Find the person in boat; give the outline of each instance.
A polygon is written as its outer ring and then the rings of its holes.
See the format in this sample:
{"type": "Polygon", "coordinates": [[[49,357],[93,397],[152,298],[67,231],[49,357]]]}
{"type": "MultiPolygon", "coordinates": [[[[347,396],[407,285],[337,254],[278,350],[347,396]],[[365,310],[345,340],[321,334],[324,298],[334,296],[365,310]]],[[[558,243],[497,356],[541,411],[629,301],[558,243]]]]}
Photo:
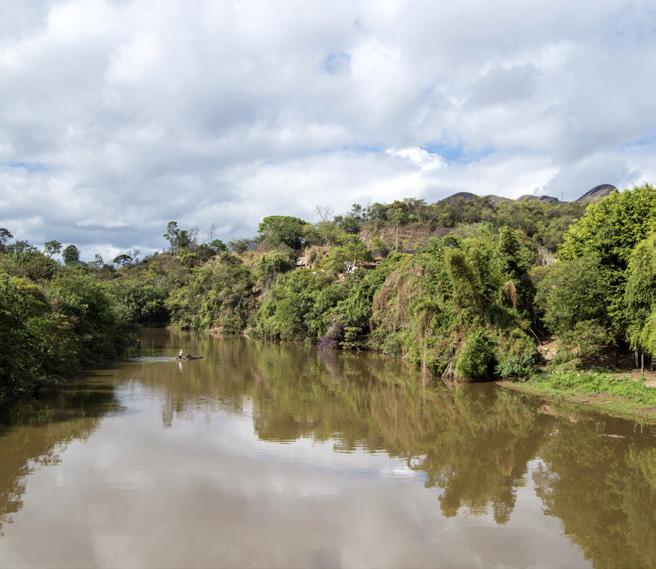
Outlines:
{"type": "Polygon", "coordinates": [[[178,353],[178,359],[180,360],[184,359],[184,353],[182,348],[181,347],[178,353]]]}

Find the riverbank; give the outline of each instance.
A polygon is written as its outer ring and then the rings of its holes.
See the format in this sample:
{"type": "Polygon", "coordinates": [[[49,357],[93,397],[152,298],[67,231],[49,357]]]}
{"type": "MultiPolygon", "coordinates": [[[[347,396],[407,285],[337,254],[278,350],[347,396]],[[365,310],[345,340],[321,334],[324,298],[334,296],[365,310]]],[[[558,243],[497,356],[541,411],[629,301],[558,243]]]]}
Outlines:
{"type": "Polygon", "coordinates": [[[656,376],[650,379],[648,374],[603,373],[592,371],[581,371],[579,372],[541,373],[524,382],[501,381],[496,383],[504,388],[568,402],[589,407],[614,416],[625,417],[656,424],[656,376]]]}

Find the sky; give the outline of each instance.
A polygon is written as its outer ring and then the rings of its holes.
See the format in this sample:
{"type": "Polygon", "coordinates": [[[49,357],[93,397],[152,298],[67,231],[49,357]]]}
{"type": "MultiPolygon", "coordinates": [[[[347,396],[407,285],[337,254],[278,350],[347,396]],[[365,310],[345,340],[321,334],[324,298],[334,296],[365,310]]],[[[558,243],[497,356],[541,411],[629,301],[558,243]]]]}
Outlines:
{"type": "Polygon", "coordinates": [[[229,239],[253,236],[263,215],[286,214],[317,221],[317,205],[341,214],[354,203],[388,202],[408,196],[433,202],[459,191],[515,197],[525,194],[546,194],[572,200],[600,182],[629,187],[656,179],[656,0],[536,0],[348,0],[261,0],[2,0],[0,7],[0,226],[37,245],[48,239],[77,244],[88,259],[97,251],[107,258],[132,248],[146,252],[164,247],[163,232],[169,219],[199,230],[199,236],[229,239]]]}

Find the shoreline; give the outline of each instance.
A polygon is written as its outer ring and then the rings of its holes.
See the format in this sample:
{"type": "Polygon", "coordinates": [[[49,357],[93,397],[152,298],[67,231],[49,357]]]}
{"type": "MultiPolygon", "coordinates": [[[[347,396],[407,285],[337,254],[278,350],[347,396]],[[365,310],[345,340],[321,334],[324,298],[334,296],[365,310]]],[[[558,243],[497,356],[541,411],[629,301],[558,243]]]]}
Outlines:
{"type": "MultiPolygon", "coordinates": [[[[572,405],[614,417],[652,424],[656,424],[656,387],[648,387],[634,379],[617,377],[626,374],[625,372],[612,373],[587,370],[565,374],[547,372],[543,370],[524,381],[500,380],[491,380],[498,387],[543,398],[549,400],[572,405]],[[615,382],[617,388],[633,387],[634,393],[630,395],[598,389],[586,389],[584,381],[577,381],[578,378],[610,379],[615,382]],[[566,376],[572,384],[567,387],[554,387],[552,379],[557,379],[561,376],[566,376]],[[652,401],[639,401],[636,396],[642,399],[646,394],[652,401]]],[[[217,334],[215,329],[196,330],[213,338],[228,337],[232,335],[217,334]]],[[[378,350],[367,349],[363,351],[394,358],[404,361],[400,356],[386,354],[378,350]]],[[[238,334],[238,336],[249,340],[271,342],[271,340],[253,337],[247,334],[238,334]]],[[[285,341],[276,343],[288,343],[300,345],[308,345],[303,342],[285,341]]],[[[346,354],[349,350],[337,349],[337,351],[346,354]]],[[[167,325],[167,329],[176,329],[175,325],[167,325]]],[[[648,377],[646,371],[642,378],[648,377]]],[[[315,345],[311,346],[315,349],[320,349],[315,345]]],[[[656,382],[656,373],[652,379],[656,382]]]]}
{"type": "Polygon", "coordinates": [[[539,379],[535,376],[524,382],[515,382],[504,380],[494,382],[501,388],[541,397],[548,400],[569,404],[615,417],[651,424],[656,424],[656,388],[650,388],[641,383],[626,379],[612,378],[612,374],[604,374],[597,372],[583,371],[576,375],[583,378],[608,379],[609,377],[616,381],[618,387],[632,387],[635,394],[627,393],[621,393],[600,389],[595,390],[587,387],[584,382],[566,387],[555,385],[551,380],[555,374],[543,376],[539,379]],[[625,385],[630,382],[638,385],[625,385]]]}

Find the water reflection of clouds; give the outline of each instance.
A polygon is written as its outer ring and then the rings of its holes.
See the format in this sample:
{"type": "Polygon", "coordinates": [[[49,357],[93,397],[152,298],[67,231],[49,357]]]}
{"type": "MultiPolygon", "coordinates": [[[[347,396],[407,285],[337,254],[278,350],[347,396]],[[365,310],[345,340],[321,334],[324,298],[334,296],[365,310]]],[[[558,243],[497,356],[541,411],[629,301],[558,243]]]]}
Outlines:
{"type": "Polygon", "coordinates": [[[64,450],[61,464],[37,470],[30,478],[24,508],[3,540],[0,566],[15,567],[43,565],[44,560],[55,560],[66,567],[215,567],[219,563],[231,567],[343,567],[349,569],[369,567],[434,567],[438,560],[441,567],[491,567],[587,567],[579,551],[564,538],[557,519],[534,515],[542,507],[529,482],[517,491],[516,510],[507,526],[498,526],[491,515],[443,517],[438,506],[439,489],[426,489],[420,481],[399,479],[414,473],[402,460],[359,449],[348,453],[332,451],[336,441],[316,441],[307,436],[284,444],[258,439],[251,417],[222,411],[189,413],[165,430],[161,428],[161,400],[134,398],[134,393],[122,401],[127,405],[139,401],[139,412],[106,419],[88,442],[75,441],[64,450]],[[36,542],[27,537],[45,536],[36,542]]]}

